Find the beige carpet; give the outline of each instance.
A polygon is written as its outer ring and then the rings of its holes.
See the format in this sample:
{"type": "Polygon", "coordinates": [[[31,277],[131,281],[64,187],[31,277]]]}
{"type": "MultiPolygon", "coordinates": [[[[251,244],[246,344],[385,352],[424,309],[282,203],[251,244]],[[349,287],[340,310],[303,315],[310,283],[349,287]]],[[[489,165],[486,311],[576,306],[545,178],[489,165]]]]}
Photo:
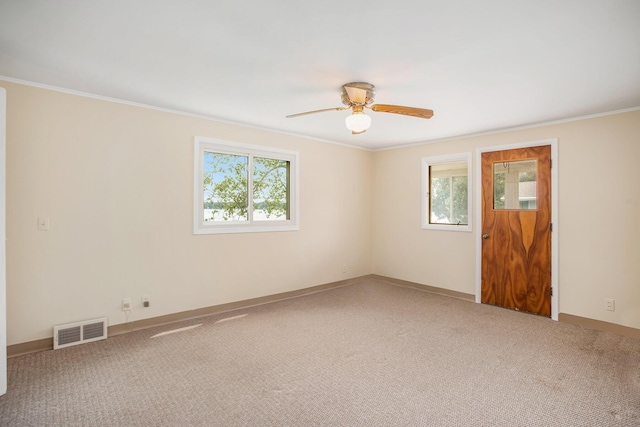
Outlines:
{"type": "Polygon", "coordinates": [[[598,332],[533,316],[369,280],[355,285],[221,315],[117,336],[100,342],[13,358],[8,361],[9,390],[0,400],[0,425],[5,426],[595,426],[640,426],[640,340],[598,332]],[[152,338],[156,334],[202,323],[200,327],[152,338]]]}

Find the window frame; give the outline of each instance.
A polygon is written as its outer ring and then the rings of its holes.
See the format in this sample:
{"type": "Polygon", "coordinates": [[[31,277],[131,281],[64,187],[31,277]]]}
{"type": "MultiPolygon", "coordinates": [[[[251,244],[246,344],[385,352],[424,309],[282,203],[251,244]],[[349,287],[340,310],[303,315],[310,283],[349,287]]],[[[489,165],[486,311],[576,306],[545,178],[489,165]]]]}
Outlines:
{"type": "Polygon", "coordinates": [[[215,234],[261,232],[292,231],[299,230],[299,153],[294,151],[228,141],[196,136],[194,140],[194,223],[193,234],[215,234]],[[205,151],[209,152],[245,156],[250,157],[247,183],[248,207],[249,216],[248,221],[212,222],[204,222],[204,155],[205,151]],[[281,160],[289,162],[289,220],[282,220],[254,221],[252,217],[253,199],[253,188],[252,184],[253,174],[252,157],[263,157],[281,160]]]}
{"type": "Polygon", "coordinates": [[[471,152],[440,156],[422,157],[422,216],[421,214],[422,229],[472,232],[472,215],[472,190],[473,186],[472,179],[472,173],[471,152]],[[450,224],[440,224],[430,223],[431,212],[430,193],[430,166],[454,163],[460,163],[467,162],[467,185],[468,223],[464,225],[450,224]]]}

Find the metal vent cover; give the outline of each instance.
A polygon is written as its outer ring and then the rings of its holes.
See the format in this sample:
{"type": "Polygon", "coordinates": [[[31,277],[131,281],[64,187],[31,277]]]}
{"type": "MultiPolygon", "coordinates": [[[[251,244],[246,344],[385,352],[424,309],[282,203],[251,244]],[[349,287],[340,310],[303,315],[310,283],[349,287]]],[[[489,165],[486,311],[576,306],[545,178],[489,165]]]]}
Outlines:
{"type": "Polygon", "coordinates": [[[54,349],[57,349],[99,340],[107,339],[107,318],[101,318],[61,325],[54,326],[54,349]]]}
{"type": "Polygon", "coordinates": [[[74,326],[76,327],[71,327],[60,329],[56,332],[58,332],[57,336],[58,346],[63,346],[79,342],[83,339],[81,333],[82,330],[80,326],[74,326]]]}
{"type": "Polygon", "coordinates": [[[86,324],[82,326],[82,332],[83,340],[87,340],[92,339],[105,337],[106,339],[106,334],[104,328],[106,322],[95,322],[97,323],[86,324]]]}

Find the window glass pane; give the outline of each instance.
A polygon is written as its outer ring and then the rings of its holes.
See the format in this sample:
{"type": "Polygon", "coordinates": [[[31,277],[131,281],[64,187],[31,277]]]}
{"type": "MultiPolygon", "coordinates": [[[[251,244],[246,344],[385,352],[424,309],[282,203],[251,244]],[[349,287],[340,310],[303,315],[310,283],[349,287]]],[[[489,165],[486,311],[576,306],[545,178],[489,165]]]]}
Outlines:
{"type": "Polygon", "coordinates": [[[431,210],[430,223],[450,223],[450,210],[451,194],[450,179],[447,177],[441,178],[435,177],[431,179],[431,187],[430,191],[431,197],[431,210]]]}
{"type": "Polygon", "coordinates": [[[248,157],[244,156],[211,152],[204,152],[204,187],[204,222],[231,221],[248,221],[248,192],[247,188],[248,172],[248,157]]]}
{"type": "Polygon", "coordinates": [[[468,177],[466,176],[456,176],[452,177],[453,190],[452,193],[453,200],[452,207],[452,223],[457,224],[468,224],[468,177]]]}
{"type": "Polygon", "coordinates": [[[450,163],[430,165],[429,170],[430,183],[429,200],[430,207],[429,222],[432,224],[441,224],[468,225],[468,162],[456,162],[450,163]]]}
{"type": "Polygon", "coordinates": [[[524,161],[518,161],[494,163],[494,209],[535,210],[537,207],[536,190],[537,180],[537,160],[526,160],[524,161]]]}
{"type": "Polygon", "coordinates": [[[280,220],[288,220],[290,217],[289,188],[290,190],[290,162],[284,160],[255,157],[253,168],[253,221],[280,220]]]}

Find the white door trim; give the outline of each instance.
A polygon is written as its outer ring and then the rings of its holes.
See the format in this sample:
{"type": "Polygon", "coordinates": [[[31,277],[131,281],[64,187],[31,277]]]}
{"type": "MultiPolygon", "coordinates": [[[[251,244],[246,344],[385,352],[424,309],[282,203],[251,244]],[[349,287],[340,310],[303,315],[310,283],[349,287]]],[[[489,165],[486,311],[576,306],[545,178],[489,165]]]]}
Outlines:
{"type": "Polygon", "coordinates": [[[6,89],[0,87],[0,395],[4,395],[7,390],[7,339],[6,316],[6,89]]]}
{"type": "Polygon", "coordinates": [[[482,182],[481,159],[481,153],[532,147],[550,145],[552,165],[551,174],[551,218],[553,226],[553,230],[551,236],[551,275],[551,284],[553,292],[551,302],[551,318],[557,321],[559,310],[558,303],[559,299],[558,266],[558,236],[559,232],[558,211],[558,139],[551,139],[480,148],[476,148],[476,160],[475,169],[476,173],[475,184],[475,203],[476,207],[475,211],[476,225],[475,229],[476,245],[476,292],[475,297],[476,303],[481,303],[482,239],[482,182]]]}

